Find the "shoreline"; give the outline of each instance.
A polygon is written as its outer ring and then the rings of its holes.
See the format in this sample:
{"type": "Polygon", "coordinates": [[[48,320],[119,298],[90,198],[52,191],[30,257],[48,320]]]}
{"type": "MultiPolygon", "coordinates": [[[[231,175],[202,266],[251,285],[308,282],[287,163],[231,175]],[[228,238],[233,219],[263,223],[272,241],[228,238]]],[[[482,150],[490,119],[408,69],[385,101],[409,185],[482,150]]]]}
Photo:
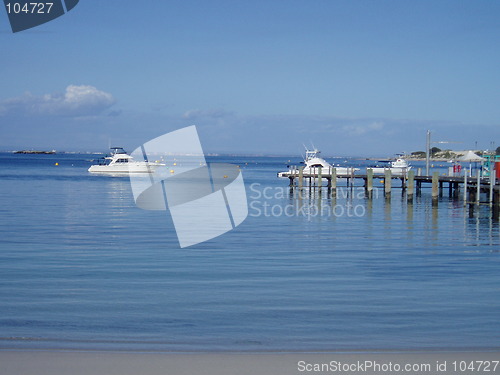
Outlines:
{"type": "Polygon", "coordinates": [[[293,352],[271,353],[254,352],[246,353],[236,352],[226,353],[210,352],[176,353],[171,352],[101,351],[10,350],[0,349],[0,368],[3,373],[11,375],[87,375],[91,374],[122,375],[163,375],[167,374],[184,375],[200,374],[207,375],[251,374],[268,375],[286,375],[306,373],[331,372],[348,373],[377,374],[381,373],[376,366],[404,367],[409,365],[418,367],[417,371],[403,371],[410,374],[424,373],[424,366],[432,366],[428,368],[434,370],[438,364],[448,363],[448,367],[443,364],[439,371],[440,374],[455,373],[451,363],[482,361],[498,361],[500,350],[486,351],[403,351],[381,352],[309,352],[297,353],[293,352]],[[338,367],[347,365],[353,367],[346,370],[338,367]]]}

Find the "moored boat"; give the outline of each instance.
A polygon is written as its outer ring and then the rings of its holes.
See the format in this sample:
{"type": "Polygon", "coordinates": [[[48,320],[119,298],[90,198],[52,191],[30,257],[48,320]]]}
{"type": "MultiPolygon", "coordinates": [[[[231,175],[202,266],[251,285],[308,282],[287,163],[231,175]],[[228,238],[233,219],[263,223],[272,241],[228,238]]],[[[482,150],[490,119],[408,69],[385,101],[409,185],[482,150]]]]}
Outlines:
{"type": "Polygon", "coordinates": [[[372,169],[374,175],[384,175],[386,170],[390,170],[392,175],[401,176],[405,176],[412,167],[404,158],[398,158],[394,161],[387,161],[385,166],[380,167],[380,166],[371,167],[367,167],[367,169],[372,169]]]}
{"type": "Polygon", "coordinates": [[[125,150],[121,147],[112,147],[111,155],[101,158],[97,164],[91,166],[87,171],[94,173],[113,173],[117,174],[126,173],[153,173],[157,167],[164,165],[160,163],[153,163],[146,161],[135,161],[133,157],[125,152],[125,150]]]}
{"type": "MultiPolygon", "coordinates": [[[[334,167],[336,170],[336,175],[348,175],[355,172],[355,171],[359,171],[359,168],[346,167],[334,166],[328,162],[320,156],[321,152],[316,149],[312,150],[306,150],[306,154],[305,159],[303,163],[304,164],[303,175],[315,175],[319,174],[321,168],[321,174],[330,174],[334,167]]],[[[290,168],[289,171],[281,172],[278,173],[278,177],[289,177],[290,174],[297,173],[298,168],[290,168]]]]}

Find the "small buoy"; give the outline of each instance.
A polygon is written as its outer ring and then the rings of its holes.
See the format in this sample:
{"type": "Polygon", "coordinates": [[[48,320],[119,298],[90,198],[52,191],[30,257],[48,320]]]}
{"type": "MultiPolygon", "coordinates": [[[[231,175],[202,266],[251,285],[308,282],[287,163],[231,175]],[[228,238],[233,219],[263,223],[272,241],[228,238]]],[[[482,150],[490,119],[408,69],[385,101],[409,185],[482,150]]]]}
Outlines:
{"type": "Polygon", "coordinates": [[[171,172],[169,173],[172,173],[173,175],[174,171],[173,169],[169,171],[171,172]]]}
{"type": "Polygon", "coordinates": [[[384,183],[384,180],[380,180],[380,183],[384,183]]]}
{"type": "Polygon", "coordinates": [[[178,164],[174,163],[172,164],[175,166],[178,164]]]}
{"type": "Polygon", "coordinates": [[[58,166],[60,164],[57,162],[56,161],[55,166],[58,166]]]}
{"type": "Polygon", "coordinates": [[[228,176],[226,175],[223,176],[224,178],[228,178],[228,176]]]}

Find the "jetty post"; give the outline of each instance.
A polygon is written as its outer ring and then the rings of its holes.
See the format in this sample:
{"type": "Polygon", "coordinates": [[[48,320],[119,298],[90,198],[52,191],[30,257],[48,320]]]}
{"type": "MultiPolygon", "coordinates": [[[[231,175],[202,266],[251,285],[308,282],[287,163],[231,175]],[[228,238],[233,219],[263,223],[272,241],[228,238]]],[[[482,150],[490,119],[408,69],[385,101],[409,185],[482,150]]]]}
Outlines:
{"type": "Polygon", "coordinates": [[[373,188],[373,170],[372,168],[368,168],[367,170],[366,185],[366,191],[368,198],[372,198],[373,188]]]}
{"type": "Polygon", "coordinates": [[[289,175],[288,179],[289,177],[289,187],[293,187],[294,185],[294,177],[296,173],[296,167],[294,167],[296,166],[292,167],[291,172],[293,172],[289,175]]]}
{"type": "Polygon", "coordinates": [[[493,204],[493,196],[494,186],[496,181],[495,170],[491,170],[490,172],[490,176],[489,187],[490,187],[489,192],[489,203],[491,207],[493,204]]]}
{"type": "Polygon", "coordinates": [[[322,188],[322,168],[320,167],[318,167],[318,182],[317,180],[319,194],[321,194],[322,188]]]}
{"type": "Polygon", "coordinates": [[[391,171],[390,169],[386,169],[384,175],[385,173],[384,180],[384,189],[385,197],[388,199],[390,199],[391,195],[392,183],[391,171]]]}
{"type": "Polygon", "coordinates": [[[437,172],[433,172],[432,179],[432,204],[435,205],[436,205],[438,201],[439,191],[439,173],[437,172]]]}
{"type": "Polygon", "coordinates": [[[464,188],[463,195],[464,207],[467,203],[467,198],[468,186],[468,182],[467,173],[465,173],[464,176],[464,188]]]}
{"type": "Polygon", "coordinates": [[[477,178],[476,195],[476,204],[479,204],[480,202],[480,198],[481,180],[481,175],[479,170],[477,170],[477,178]]]}
{"type": "Polygon", "coordinates": [[[401,179],[401,183],[402,193],[404,194],[405,190],[406,192],[407,186],[408,172],[406,168],[405,168],[402,175],[401,179]]]}
{"type": "MultiPolygon", "coordinates": [[[[500,185],[496,184],[494,188],[493,195],[493,204],[492,208],[493,212],[492,211],[492,216],[495,221],[499,221],[500,219],[500,185]]],[[[495,177],[493,181],[497,181],[495,177]]]]}
{"type": "Polygon", "coordinates": [[[303,187],[303,178],[304,178],[303,174],[304,166],[301,166],[299,169],[299,178],[298,185],[299,189],[302,189],[303,187]]]}
{"type": "Polygon", "coordinates": [[[331,188],[331,168],[329,167],[327,172],[325,173],[325,177],[327,180],[327,187],[329,191],[331,188]]]}
{"type": "Polygon", "coordinates": [[[413,201],[414,187],[414,180],[415,172],[412,170],[411,169],[408,173],[407,193],[407,198],[408,202],[412,202],[413,201]]]}
{"type": "Polygon", "coordinates": [[[336,195],[337,184],[336,169],[334,166],[331,171],[331,181],[332,195],[336,195]]]}

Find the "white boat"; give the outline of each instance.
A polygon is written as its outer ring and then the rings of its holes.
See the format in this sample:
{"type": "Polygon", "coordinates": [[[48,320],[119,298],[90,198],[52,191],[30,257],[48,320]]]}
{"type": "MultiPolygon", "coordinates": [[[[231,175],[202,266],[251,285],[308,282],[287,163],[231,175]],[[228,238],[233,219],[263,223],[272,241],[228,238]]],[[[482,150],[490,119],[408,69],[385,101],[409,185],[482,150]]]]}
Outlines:
{"type": "Polygon", "coordinates": [[[164,165],[159,163],[153,163],[146,161],[134,161],[133,157],[126,153],[122,147],[112,147],[111,155],[103,158],[99,159],[99,164],[93,165],[88,169],[89,172],[96,173],[113,173],[117,174],[124,173],[153,173],[157,167],[164,165]]]}
{"type": "Polygon", "coordinates": [[[384,175],[386,170],[390,170],[392,175],[401,176],[406,175],[408,171],[413,167],[409,164],[406,159],[398,158],[394,161],[390,162],[385,166],[381,167],[375,166],[377,167],[368,167],[367,169],[373,169],[373,174],[378,175],[384,175]]]}
{"type": "MultiPolygon", "coordinates": [[[[359,168],[344,167],[334,166],[329,163],[324,159],[320,157],[320,151],[316,149],[312,150],[306,150],[306,156],[304,162],[304,166],[303,175],[315,175],[319,173],[320,167],[322,175],[330,174],[334,167],[336,170],[336,175],[349,175],[356,171],[359,171],[359,168]]],[[[294,168],[290,168],[289,171],[283,172],[278,172],[278,177],[286,177],[290,174],[298,173],[298,168],[296,167],[294,168]]]]}

